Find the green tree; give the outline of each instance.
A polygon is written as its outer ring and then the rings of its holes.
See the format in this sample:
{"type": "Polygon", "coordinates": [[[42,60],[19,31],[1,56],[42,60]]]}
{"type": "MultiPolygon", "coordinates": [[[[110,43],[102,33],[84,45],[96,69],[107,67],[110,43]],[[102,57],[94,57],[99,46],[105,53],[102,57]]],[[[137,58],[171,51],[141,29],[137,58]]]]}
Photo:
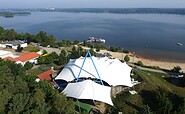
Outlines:
{"type": "Polygon", "coordinates": [[[119,48],[115,46],[110,46],[110,49],[109,50],[113,52],[118,52],[119,48]]]}
{"type": "Polygon", "coordinates": [[[68,61],[68,55],[66,51],[64,50],[62,50],[59,56],[58,60],[58,64],[61,65],[66,64],[68,61]]]}
{"type": "Polygon", "coordinates": [[[98,46],[96,49],[96,52],[99,52],[100,50],[100,48],[98,46]]]}
{"type": "Polygon", "coordinates": [[[182,70],[180,66],[175,66],[171,71],[178,73],[181,71],[179,70],[182,70]]]}
{"type": "Polygon", "coordinates": [[[75,45],[72,49],[70,56],[71,59],[76,59],[80,57],[80,55],[76,48],[75,49],[75,45]]]}
{"type": "Polygon", "coordinates": [[[128,55],[127,54],[124,58],[125,61],[128,62],[130,61],[130,59],[128,55]]]}
{"type": "Polygon", "coordinates": [[[28,70],[32,68],[33,68],[34,64],[33,66],[33,63],[29,62],[26,62],[24,66],[25,69],[28,70]]]}
{"type": "Polygon", "coordinates": [[[51,55],[54,60],[58,59],[59,56],[58,55],[56,52],[52,52],[50,55],[49,53],[50,57],[51,55]]]}
{"type": "Polygon", "coordinates": [[[5,108],[6,110],[6,104],[7,106],[9,99],[10,101],[11,95],[8,91],[7,89],[4,89],[0,91],[0,113],[4,113],[5,108]]]}
{"type": "Polygon", "coordinates": [[[45,58],[44,56],[41,56],[37,58],[38,65],[39,64],[44,64],[45,58]]]}
{"type": "Polygon", "coordinates": [[[73,102],[72,101],[68,101],[64,95],[60,94],[57,94],[53,97],[52,102],[52,109],[53,107],[52,111],[53,113],[60,114],[74,114],[75,112],[75,107],[73,102]]]}
{"type": "Polygon", "coordinates": [[[76,45],[80,42],[78,40],[74,40],[73,44],[76,45]]]}
{"type": "Polygon", "coordinates": [[[167,95],[166,91],[164,90],[159,88],[156,93],[156,101],[157,105],[156,103],[157,108],[156,113],[165,114],[170,114],[170,113],[173,108],[172,102],[170,100],[167,95]]]}
{"type": "Polygon", "coordinates": [[[17,48],[15,51],[18,52],[22,52],[23,48],[23,46],[22,48],[19,44],[17,48]]]}
{"type": "Polygon", "coordinates": [[[144,107],[141,113],[142,114],[153,114],[153,113],[148,105],[144,105],[144,107]]]}
{"type": "Polygon", "coordinates": [[[43,49],[42,54],[47,54],[48,53],[45,49],[44,51],[43,49]]]}
{"type": "Polygon", "coordinates": [[[20,94],[16,94],[9,103],[8,105],[9,109],[8,112],[9,113],[19,114],[23,112],[25,108],[27,103],[28,103],[29,99],[29,96],[28,95],[19,93],[20,94]]]}
{"type": "Polygon", "coordinates": [[[47,64],[52,64],[54,61],[53,57],[50,55],[48,56],[43,57],[45,58],[45,59],[44,63],[47,64]]]}
{"type": "Polygon", "coordinates": [[[142,61],[138,61],[137,64],[140,66],[144,66],[143,62],[142,61]]]}

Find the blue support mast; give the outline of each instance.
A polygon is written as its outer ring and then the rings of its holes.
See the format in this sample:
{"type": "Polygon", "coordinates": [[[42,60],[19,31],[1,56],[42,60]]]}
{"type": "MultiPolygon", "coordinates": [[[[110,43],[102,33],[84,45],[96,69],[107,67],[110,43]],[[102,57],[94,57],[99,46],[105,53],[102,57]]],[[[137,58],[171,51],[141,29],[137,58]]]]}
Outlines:
{"type": "Polygon", "coordinates": [[[77,82],[78,82],[80,75],[82,70],[87,57],[89,55],[95,69],[98,76],[100,80],[102,85],[104,85],[99,73],[94,62],[90,52],[90,48],[87,52],[81,67],[80,70],[79,74],[78,75],[76,83],[77,82]]]}

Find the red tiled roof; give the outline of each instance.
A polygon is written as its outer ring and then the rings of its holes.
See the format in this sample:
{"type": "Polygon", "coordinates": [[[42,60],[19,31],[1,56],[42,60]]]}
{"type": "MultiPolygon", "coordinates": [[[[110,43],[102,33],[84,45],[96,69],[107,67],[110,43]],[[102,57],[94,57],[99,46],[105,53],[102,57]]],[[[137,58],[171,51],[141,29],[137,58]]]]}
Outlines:
{"type": "Polygon", "coordinates": [[[49,70],[47,71],[37,75],[37,77],[41,80],[51,80],[51,74],[55,73],[54,72],[53,70],[49,70]]]}
{"type": "Polygon", "coordinates": [[[17,61],[20,61],[25,62],[32,59],[36,58],[40,56],[38,53],[34,52],[29,52],[31,53],[27,53],[21,56],[16,58],[17,61]]]}
{"type": "Polygon", "coordinates": [[[16,58],[13,58],[9,56],[2,59],[6,60],[15,61],[13,62],[17,61],[16,58]]]}

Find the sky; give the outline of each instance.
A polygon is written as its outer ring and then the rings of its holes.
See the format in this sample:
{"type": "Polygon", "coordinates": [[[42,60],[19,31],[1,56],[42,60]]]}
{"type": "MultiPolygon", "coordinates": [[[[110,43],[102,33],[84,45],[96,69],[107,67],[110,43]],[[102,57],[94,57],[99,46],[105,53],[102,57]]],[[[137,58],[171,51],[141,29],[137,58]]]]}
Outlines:
{"type": "Polygon", "coordinates": [[[50,7],[59,8],[185,8],[185,0],[0,0],[0,9],[9,8],[52,8],[50,7]]]}

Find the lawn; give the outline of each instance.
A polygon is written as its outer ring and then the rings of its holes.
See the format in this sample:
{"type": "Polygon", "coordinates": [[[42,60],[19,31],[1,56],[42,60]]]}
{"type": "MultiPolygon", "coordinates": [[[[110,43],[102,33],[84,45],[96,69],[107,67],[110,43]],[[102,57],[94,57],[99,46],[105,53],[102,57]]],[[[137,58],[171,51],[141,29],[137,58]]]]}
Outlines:
{"type": "Polygon", "coordinates": [[[22,50],[24,51],[35,52],[39,51],[39,48],[34,46],[34,45],[30,43],[31,44],[27,44],[29,45],[22,50]]]}
{"type": "Polygon", "coordinates": [[[106,112],[113,113],[122,112],[125,114],[133,114],[137,113],[140,114],[146,105],[149,105],[153,112],[155,112],[157,107],[157,104],[153,103],[155,102],[155,97],[157,91],[158,93],[159,88],[167,92],[168,93],[172,93],[174,94],[170,96],[174,98],[172,98],[168,97],[172,103],[174,107],[172,108],[175,108],[179,106],[178,102],[177,105],[175,102],[180,98],[185,98],[185,89],[181,87],[179,87],[167,81],[166,81],[165,77],[169,77],[169,75],[168,74],[158,73],[151,72],[134,69],[134,74],[136,75],[132,76],[137,80],[141,81],[141,84],[138,85],[134,87],[135,91],[137,91],[138,94],[132,95],[127,91],[123,91],[123,92],[117,95],[115,99],[113,99],[114,107],[107,106],[107,110],[110,110],[106,112]],[[177,95],[177,97],[173,97],[173,95],[177,95]]]}
{"type": "Polygon", "coordinates": [[[31,69],[27,71],[28,75],[35,76],[36,76],[41,73],[44,72],[38,68],[33,68],[35,69],[31,69]]]}

